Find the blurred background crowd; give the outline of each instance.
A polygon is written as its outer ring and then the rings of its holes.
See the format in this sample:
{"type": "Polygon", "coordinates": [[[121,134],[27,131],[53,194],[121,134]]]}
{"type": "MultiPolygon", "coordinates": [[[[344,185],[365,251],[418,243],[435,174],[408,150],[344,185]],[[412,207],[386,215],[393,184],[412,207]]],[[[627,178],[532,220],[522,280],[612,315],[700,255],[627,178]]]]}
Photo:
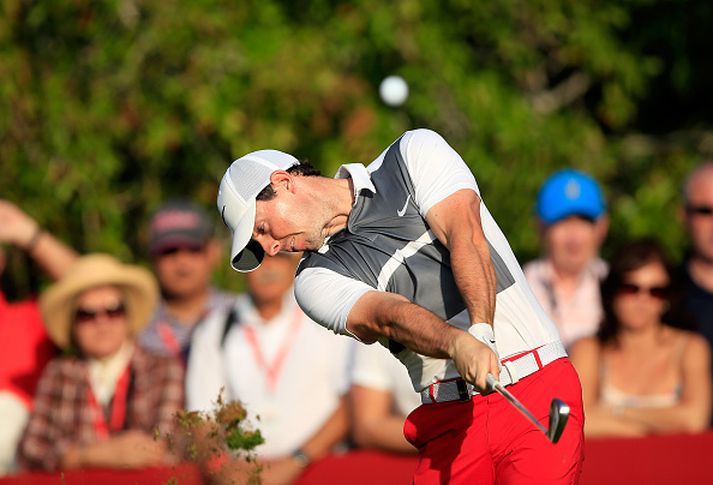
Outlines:
{"type": "MultiPolygon", "coordinates": [[[[217,183],[233,157],[268,146],[296,154],[331,176],[342,162],[370,162],[384,146],[412,127],[429,127],[442,133],[472,168],[491,211],[502,224],[542,306],[557,325],[582,380],[589,437],[705,431],[711,422],[711,344],[713,340],[713,161],[713,69],[709,61],[713,8],[706,1],[464,2],[457,1],[335,2],[108,1],[65,0],[56,2],[4,2],[0,8],[0,158],[0,473],[92,467],[147,467],[181,459],[155,432],[175,433],[175,411],[207,409],[223,388],[224,398],[243,401],[266,439],[258,452],[267,482],[289,483],[311,462],[337,449],[364,447],[406,453],[415,452],[400,433],[404,418],[419,402],[405,371],[383,348],[360,345],[328,333],[300,312],[291,294],[296,257],[279,255],[245,278],[228,270],[224,231],[214,209],[217,183]],[[410,89],[404,103],[391,107],[378,98],[379,82],[393,73],[405,79],[410,89]]],[[[228,476],[242,474],[245,463],[227,456],[220,465],[228,476]]]]}

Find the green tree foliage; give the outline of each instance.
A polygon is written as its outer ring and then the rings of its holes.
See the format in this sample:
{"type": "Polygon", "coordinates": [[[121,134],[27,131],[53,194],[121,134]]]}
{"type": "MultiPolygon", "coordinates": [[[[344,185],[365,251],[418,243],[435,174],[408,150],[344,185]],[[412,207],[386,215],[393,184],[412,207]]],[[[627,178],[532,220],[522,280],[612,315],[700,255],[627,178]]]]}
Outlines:
{"type": "Polygon", "coordinates": [[[568,0],[330,1],[220,1],[60,0],[49,2],[7,1],[0,6],[0,123],[0,196],[14,201],[81,250],[107,250],[124,257],[143,254],[143,228],[149,212],[167,196],[186,195],[212,208],[217,182],[231,160],[251,150],[272,146],[310,160],[330,176],[341,162],[370,162],[386,145],[410,127],[430,127],[441,132],[473,168],[487,202],[523,260],[539,251],[532,204],[539,185],[554,169],[574,165],[601,179],[611,205],[614,242],[636,235],[654,234],[678,252],[685,241],[675,222],[679,185],[688,168],[713,151],[710,111],[700,110],[693,95],[708,88],[694,74],[707,57],[702,55],[713,15],[706,2],[635,0],[568,0]],[[412,96],[396,110],[380,103],[376,90],[381,79],[396,72],[408,80],[412,96]],[[692,113],[675,112],[675,125],[669,122],[677,99],[692,113]]]}

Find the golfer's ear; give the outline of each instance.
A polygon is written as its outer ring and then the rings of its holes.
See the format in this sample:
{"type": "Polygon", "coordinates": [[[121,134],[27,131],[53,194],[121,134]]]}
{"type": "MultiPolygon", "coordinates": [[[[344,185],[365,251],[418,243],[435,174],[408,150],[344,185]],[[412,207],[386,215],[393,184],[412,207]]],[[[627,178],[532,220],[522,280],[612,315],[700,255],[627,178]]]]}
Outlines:
{"type": "Polygon", "coordinates": [[[278,190],[278,188],[285,188],[291,191],[293,190],[293,180],[292,176],[287,172],[283,170],[277,170],[271,174],[270,178],[270,182],[274,190],[278,190]]]}

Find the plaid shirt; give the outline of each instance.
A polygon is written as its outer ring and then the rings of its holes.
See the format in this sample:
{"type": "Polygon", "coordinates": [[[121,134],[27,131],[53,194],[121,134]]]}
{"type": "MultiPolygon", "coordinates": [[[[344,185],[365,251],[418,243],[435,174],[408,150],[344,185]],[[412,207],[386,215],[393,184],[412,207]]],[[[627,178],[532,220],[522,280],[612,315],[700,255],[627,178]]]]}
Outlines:
{"type": "MultiPolygon", "coordinates": [[[[30,419],[18,451],[19,464],[24,468],[54,470],[60,467],[63,456],[69,446],[93,443],[98,440],[94,427],[93,410],[88,398],[90,386],[87,361],[76,358],[61,357],[53,360],[46,367],[39,382],[30,419]]],[[[172,433],[176,431],[175,413],[183,407],[184,396],[183,383],[183,367],[176,358],[155,355],[137,346],[130,361],[131,373],[124,430],[141,430],[152,435],[157,428],[161,433],[172,433]]]]}

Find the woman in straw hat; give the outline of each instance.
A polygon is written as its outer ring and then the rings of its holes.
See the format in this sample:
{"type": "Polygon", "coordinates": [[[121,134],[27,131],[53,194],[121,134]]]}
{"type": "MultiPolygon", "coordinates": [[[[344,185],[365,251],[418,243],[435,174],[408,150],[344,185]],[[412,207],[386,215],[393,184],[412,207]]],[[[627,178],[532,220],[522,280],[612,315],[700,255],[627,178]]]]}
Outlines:
{"type": "Polygon", "coordinates": [[[49,363],[40,379],[32,413],[19,450],[20,463],[27,468],[50,470],[93,466],[108,467],[139,467],[160,465],[170,460],[164,441],[153,439],[157,429],[162,434],[175,432],[174,415],[183,406],[183,368],[174,358],[153,355],[135,344],[135,337],[148,321],[157,300],[157,284],[149,272],[137,266],[124,265],[110,255],[95,254],[82,257],[72,266],[64,277],[41,296],[40,305],[48,332],[53,341],[69,355],[57,358],[49,363]]]}

